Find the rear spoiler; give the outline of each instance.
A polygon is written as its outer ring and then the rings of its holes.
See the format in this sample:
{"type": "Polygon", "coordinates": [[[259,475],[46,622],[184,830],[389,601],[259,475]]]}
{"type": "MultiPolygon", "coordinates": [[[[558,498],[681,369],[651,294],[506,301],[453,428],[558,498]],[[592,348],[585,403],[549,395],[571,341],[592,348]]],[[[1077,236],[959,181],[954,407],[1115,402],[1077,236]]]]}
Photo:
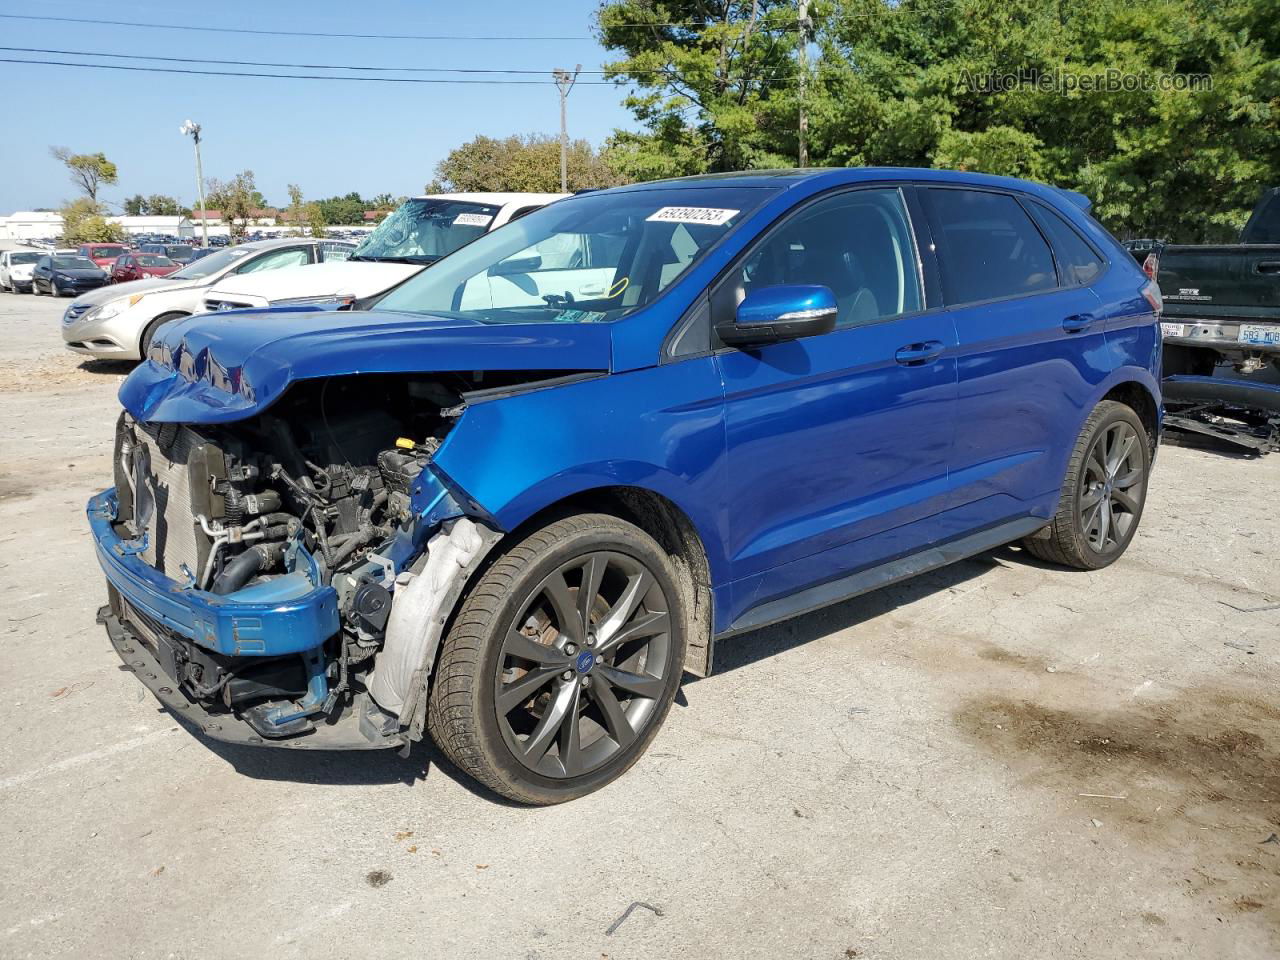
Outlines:
{"type": "Polygon", "coordinates": [[[1083,211],[1089,213],[1091,209],[1091,202],[1089,198],[1082,193],[1075,191],[1062,188],[1057,188],[1064,197],[1083,211]]]}

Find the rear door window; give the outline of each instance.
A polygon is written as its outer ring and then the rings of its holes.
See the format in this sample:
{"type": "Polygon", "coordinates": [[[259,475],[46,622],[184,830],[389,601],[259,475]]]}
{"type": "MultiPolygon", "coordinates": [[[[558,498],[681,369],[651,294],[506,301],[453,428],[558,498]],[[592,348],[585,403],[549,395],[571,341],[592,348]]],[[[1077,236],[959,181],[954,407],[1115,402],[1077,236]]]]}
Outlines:
{"type": "Polygon", "coordinates": [[[1088,285],[1099,276],[1103,269],[1102,259],[1069,223],[1056,212],[1037,202],[1032,202],[1027,205],[1044,234],[1050,239],[1057,259],[1060,284],[1065,287],[1088,285]]]}
{"type": "Polygon", "coordinates": [[[1008,194],[966,189],[930,188],[925,191],[940,255],[944,300],[949,306],[1026,295],[1057,288],[1057,278],[1053,258],[1047,242],[1016,200],[1008,194]]]}
{"type": "Polygon", "coordinates": [[[235,272],[242,274],[302,265],[310,263],[308,248],[304,247],[295,247],[270,252],[262,255],[246,263],[235,272]]]}

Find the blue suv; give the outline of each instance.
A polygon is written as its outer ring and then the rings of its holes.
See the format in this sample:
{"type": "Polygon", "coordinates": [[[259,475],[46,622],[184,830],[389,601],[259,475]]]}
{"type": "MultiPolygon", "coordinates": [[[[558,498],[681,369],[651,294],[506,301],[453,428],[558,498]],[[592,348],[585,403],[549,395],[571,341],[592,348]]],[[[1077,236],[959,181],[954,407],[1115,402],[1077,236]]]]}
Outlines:
{"type": "Polygon", "coordinates": [[[479,239],[350,314],[291,307],[195,317],[169,324],[122,387],[113,484],[87,506],[110,599],[99,615],[121,658],[172,712],[221,741],[322,749],[407,748],[428,734],[457,766],[496,792],[531,805],[560,802],[601,787],[633,764],[658,732],[684,672],[708,674],[716,642],[1013,541],[1039,559],[1090,570],[1112,564],[1136,535],[1160,427],[1158,291],[1074,194],[1014,179],[923,170],[853,169],[709,176],[584,194],[552,204],[479,239]]]}

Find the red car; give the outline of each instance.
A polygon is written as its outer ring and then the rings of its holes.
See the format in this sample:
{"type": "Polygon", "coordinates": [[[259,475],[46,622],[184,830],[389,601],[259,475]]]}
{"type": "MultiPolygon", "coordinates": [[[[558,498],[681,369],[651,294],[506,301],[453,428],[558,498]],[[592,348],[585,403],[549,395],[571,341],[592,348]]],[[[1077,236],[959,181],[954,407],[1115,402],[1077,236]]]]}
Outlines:
{"type": "Polygon", "coordinates": [[[117,283],[154,277],[162,277],[179,270],[182,265],[165,256],[157,254],[128,252],[118,257],[109,271],[110,282],[117,283]]]}
{"type": "Polygon", "coordinates": [[[78,255],[92,260],[96,266],[110,273],[117,258],[129,252],[129,248],[125,244],[115,243],[90,243],[81,245],[78,250],[78,255]]]}

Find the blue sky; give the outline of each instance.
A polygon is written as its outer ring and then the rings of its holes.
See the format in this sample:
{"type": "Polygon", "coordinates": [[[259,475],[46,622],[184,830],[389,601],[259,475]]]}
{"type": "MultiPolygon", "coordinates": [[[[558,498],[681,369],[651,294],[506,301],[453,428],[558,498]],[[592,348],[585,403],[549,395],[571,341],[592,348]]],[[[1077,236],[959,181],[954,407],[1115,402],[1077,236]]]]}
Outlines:
{"type": "MultiPolygon", "coordinates": [[[[49,156],[49,145],[64,145],[81,152],[103,152],[119,166],[120,183],[102,192],[111,203],[140,192],[169,194],[194,204],[195,178],[191,141],[178,132],[188,116],[203,124],[204,175],[226,178],[243,169],[253,169],[259,187],[271,203],[287,204],[286,183],[297,182],[310,199],[358,189],[362,195],[419,193],[446,151],[478,134],[558,133],[558,99],[552,83],[522,86],[349,83],[172,75],[0,63],[0,88],[10,109],[0,140],[0,212],[56,206],[76,193],[63,168],[49,156]]],[[[551,35],[581,38],[572,40],[500,42],[370,40],[258,36],[0,19],[0,46],[180,57],[383,66],[493,67],[544,70],[581,63],[585,69],[599,69],[607,54],[589,35],[596,0],[473,0],[469,3],[401,0],[361,2],[326,0],[222,0],[206,3],[0,0],[0,13],[335,33],[513,35],[551,35]]],[[[569,99],[569,134],[599,144],[614,128],[631,124],[621,104],[624,87],[578,85],[569,99]]],[[[0,58],[89,59],[2,51],[0,58]]],[[[203,70],[262,70],[197,64],[203,70]]]]}

